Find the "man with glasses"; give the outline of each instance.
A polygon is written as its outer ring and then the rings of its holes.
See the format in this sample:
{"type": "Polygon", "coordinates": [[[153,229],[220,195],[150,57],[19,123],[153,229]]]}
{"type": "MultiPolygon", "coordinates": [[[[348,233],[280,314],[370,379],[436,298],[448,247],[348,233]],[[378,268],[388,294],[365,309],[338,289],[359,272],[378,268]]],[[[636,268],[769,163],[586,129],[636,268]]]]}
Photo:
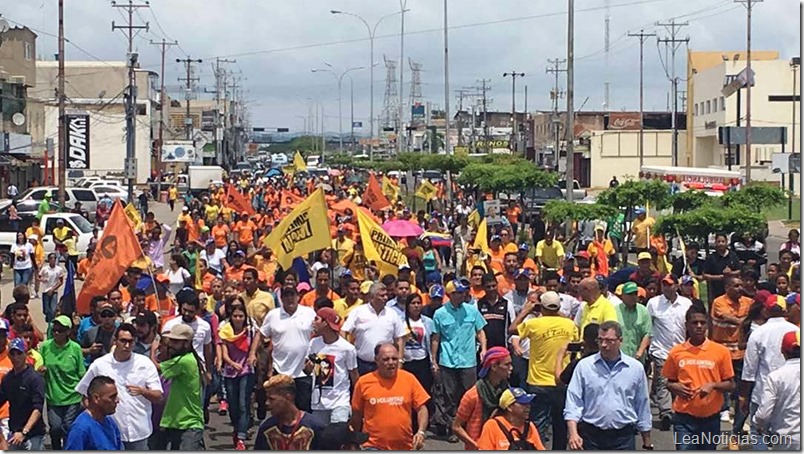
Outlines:
{"type": "Polygon", "coordinates": [[[90,384],[96,376],[106,376],[112,378],[117,388],[119,401],[117,410],[112,416],[119,426],[122,440],[126,450],[148,450],[148,439],[153,432],[152,421],[152,404],[161,402],[163,391],[156,367],[147,356],[132,354],[137,337],[137,330],[132,324],[124,323],[117,328],[114,335],[114,352],[103,356],[93,362],[77,386],[76,391],[87,397],[90,384]]]}
{"type": "Polygon", "coordinates": [[[84,354],[86,366],[89,366],[92,362],[111,351],[115,329],[118,323],[116,319],[117,313],[113,305],[105,299],[98,304],[98,312],[100,320],[100,324],[87,330],[81,341],[81,346],[84,354]]]}
{"type": "Polygon", "coordinates": [[[652,450],[651,437],[652,419],[648,394],[647,380],[642,364],[630,357],[621,354],[622,331],[618,321],[606,321],[599,326],[598,336],[599,352],[578,362],[568,388],[564,413],[569,435],[568,448],[574,450],[635,450],[634,430],[641,432],[644,449],[652,450]]]}

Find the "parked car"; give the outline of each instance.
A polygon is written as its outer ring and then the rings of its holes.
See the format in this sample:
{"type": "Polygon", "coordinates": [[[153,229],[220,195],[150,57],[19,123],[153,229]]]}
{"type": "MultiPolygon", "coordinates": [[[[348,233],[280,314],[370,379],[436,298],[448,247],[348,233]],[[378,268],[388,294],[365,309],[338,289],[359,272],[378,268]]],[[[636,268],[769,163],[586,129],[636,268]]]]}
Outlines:
{"type": "Polygon", "coordinates": [[[94,186],[91,188],[96,194],[98,199],[102,198],[103,195],[106,194],[114,200],[119,198],[123,204],[128,204],[128,193],[126,189],[121,186],[98,186],[94,186]]]}
{"type": "Polygon", "coordinates": [[[123,187],[122,183],[120,181],[116,180],[95,180],[91,182],[90,182],[88,187],[91,189],[96,187],[97,186],[110,186],[123,187]]]}
{"type": "MultiPolygon", "coordinates": [[[[69,227],[77,233],[77,248],[80,253],[80,256],[84,256],[91,240],[93,228],[92,224],[79,214],[71,213],[50,213],[43,216],[40,224],[44,230],[44,236],[41,240],[46,254],[56,251],[52,233],[58,219],[64,219],[65,225],[69,227]]],[[[11,248],[16,242],[17,231],[27,229],[35,218],[33,215],[25,215],[19,222],[19,230],[16,231],[8,219],[0,219],[0,259],[6,265],[11,264],[11,257],[10,252],[11,248]]],[[[98,238],[103,233],[98,232],[98,238]]]]}
{"type": "MultiPolygon", "coordinates": [[[[586,189],[582,189],[578,180],[573,180],[573,199],[577,201],[582,200],[588,196],[586,189]]],[[[560,188],[563,195],[566,199],[566,193],[567,189],[566,180],[560,180],[558,183],[558,187],[560,188]]]]}
{"type": "MultiPolygon", "coordinates": [[[[94,223],[98,197],[95,192],[91,189],[75,187],[66,187],[65,200],[66,209],[72,209],[76,201],[80,201],[83,209],[89,213],[89,220],[94,223]]],[[[45,199],[45,194],[49,192],[52,194],[52,201],[56,203],[59,199],[57,186],[40,186],[38,187],[30,188],[17,196],[16,199],[19,202],[30,200],[40,202],[45,199]]],[[[0,209],[6,208],[11,203],[11,199],[0,200],[0,209]]]]}

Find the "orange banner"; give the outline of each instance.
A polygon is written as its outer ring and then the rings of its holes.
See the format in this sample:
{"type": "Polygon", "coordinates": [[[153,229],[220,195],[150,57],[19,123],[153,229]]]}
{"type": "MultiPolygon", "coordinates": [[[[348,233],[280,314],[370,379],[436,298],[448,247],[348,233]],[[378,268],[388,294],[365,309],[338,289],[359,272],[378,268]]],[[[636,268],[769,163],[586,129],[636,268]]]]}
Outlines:
{"type": "Polygon", "coordinates": [[[374,174],[371,172],[367,186],[362,198],[362,202],[367,206],[373,210],[382,210],[389,207],[391,204],[383,193],[380,185],[374,174]]]}
{"type": "Polygon", "coordinates": [[[255,214],[255,211],[246,197],[230,185],[227,189],[227,201],[226,206],[234,210],[239,215],[245,212],[250,216],[255,214]]]}
{"type": "Polygon", "coordinates": [[[305,200],[305,198],[301,196],[297,195],[290,191],[282,190],[280,197],[280,209],[293,208],[297,205],[305,200]]]}
{"type": "Polygon", "coordinates": [[[77,313],[84,315],[90,313],[90,300],[96,295],[105,295],[115,287],[127,268],[144,254],[137,238],[129,223],[121,203],[118,199],[114,205],[109,219],[99,241],[82,288],[77,299],[77,313]]]}

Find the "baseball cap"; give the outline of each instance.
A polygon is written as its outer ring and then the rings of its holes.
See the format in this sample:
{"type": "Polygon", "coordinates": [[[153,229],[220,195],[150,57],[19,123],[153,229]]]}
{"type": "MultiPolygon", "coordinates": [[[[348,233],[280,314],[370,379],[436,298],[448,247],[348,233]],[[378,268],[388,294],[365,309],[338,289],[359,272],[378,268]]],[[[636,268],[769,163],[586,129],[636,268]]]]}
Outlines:
{"type": "Polygon", "coordinates": [[[513,275],[514,279],[517,279],[521,277],[526,277],[524,278],[530,279],[530,270],[523,268],[516,270],[513,275]]]}
{"type": "Polygon", "coordinates": [[[146,311],[138,315],[137,316],[134,321],[135,325],[144,325],[155,326],[157,323],[157,318],[155,313],[151,311],[146,311]]]}
{"type": "Polygon", "coordinates": [[[370,436],[363,432],[356,432],[351,430],[348,423],[343,422],[328,424],[320,433],[316,433],[317,442],[323,449],[337,451],[342,450],[344,446],[355,445],[359,445],[366,442],[370,436]]]}
{"type": "Polygon", "coordinates": [[[316,315],[326,322],[329,327],[338,333],[340,330],[342,320],[341,319],[333,308],[323,307],[316,312],[316,315]]]}
{"type": "Polygon", "coordinates": [[[528,244],[523,242],[519,244],[518,249],[521,251],[527,251],[531,248],[530,247],[528,244]]]}
{"type": "Polygon", "coordinates": [[[187,206],[183,206],[182,209],[182,211],[189,211],[189,207],[187,206]]]}
{"type": "Polygon", "coordinates": [[[772,295],[768,296],[764,303],[764,307],[769,310],[776,306],[780,307],[781,309],[786,310],[787,306],[784,297],[774,294],[770,294],[772,295]]]}
{"type": "Polygon", "coordinates": [[[575,257],[579,257],[587,259],[591,258],[588,252],[589,251],[580,251],[575,254],[575,257]]]}
{"type": "Polygon", "coordinates": [[[429,294],[431,298],[443,298],[445,294],[445,290],[444,287],[439,284],[436,284],[431,287],[429,291],[429,294]]]}
{"type": "Polygon", "coordinates": [[[0,318],[0,330],[3,330],[8,331],[9,329],[9,325],[7,320],[2,318],[0,318]]]}
{"type": "Polygon", "coordinates": [[[517,388],[509,388],[502,393],[499,402],[499,407],[504,410],[510,407],[512,404],[517,403],[525,405],[529,405],[536,395],[532,394],[529,394],[521,388],[515,387],[517,388]]]}
{"type": "Polygon", "coordinates": [[[675,276],[671,274],[666,274],[662,279],[662,283],[670,285],[674,285],[678,284],[678,280],[675,276]]]}
{"type": "Polygon", "coordinates": [[[634,282],[629,281],[622,285],[621,295],[622,294],[637,294],[639,289],[638,285],[634,282]]]}
{"type": "Polygon", "coordinates": [[[13,350],[17,350],[23,353],[26,353],[26,345],[24,339],[18,337],[9,341],[8,347],[9,351],[13,350]]]}
{"type": "Polygon", "coordinates": [[[644,214],[646,213],[646,210],[645,209],[641,207],[638,207],[634,209],[634,213],[637,215],[644,214]]]}
{"type": "Polygon", "coordinates": [[[648,252],[640,252],[637,257],[637,261],[646,260],[652,260],[652,255],[648,252]]]}
{"type": "Polygon", "coordinates": [[[246,257],[246,253],[242,250],[238,250],[235,252],[235,256],[244,257],[246,257]]]}
{"type": "Polygon", "coordinates": [[[171,328],[169,332],[161,334],[163,335],[161,336],[169,339],[180,340],[192,341],[194,336],[194,332],[192,328],[188,325],[181,323],[175,325],[171,328]]]}
{"type": "Polygon", "coordinates": [[[440,283],[442,282],[442,278],[440,273],[436,271],[435,271],[428,273],[426,277],[426,282],[429,283],[433,282],[436,283],[440,283]]]}
{"type": "Polygon", "coordinates": [[[493,347],[487,350],[481,361],[481,368],[477,375],[481,378],[484,378],[488,373],[491,366],[508,357],[510,357],[510,353],[507,349],[503,347],[497,346],[498,347],[493,347]]]}
{"type": "Polygon", "coordinates": [[[560,309],[560,296],[554,291],[548,291],[541,295],[540,300],[541,307],[547,310],[554,311],[560,309]]]}
{"type": "Polygon", "coordinates": [[[406,270],[411,270],[411,268],[409,264],[405,263],[406,264],[399,265],[398,269],[399,271],[406,270]]]}
{"type": "MultiPolygon", "coordinates": [[[[66,328],[70,329],[73,325],[72,321],[69,316],[64,315],[60,315],[60,316],[54,318],[53,321],[58,323],[66,328]]],[[[0,327],[1,330],[3,328],[1,327],[0,327]]],[[[5,322],[4,319],[3,322],[5,322]]]]}
{"type": "Polygon", "coordinates": [[[682,285],[693,284],[695,283],[695,281],[693,277],[688,275],[685,275],[681,277],[681,283],[682,285]]]}
{"type": "Polygon", "coordinates": [[[782,339],[781,348],[782,352],[790,353],[794,348],[800,348],[800,330],[795,330],[789,332],[784,335],[782,339]]]}
{"type": "Polygon", "coordinates": [[[340,277],[351,276],[352,276],[352,271],[347,268],[345,268],[341,271],[340,276],[340,277]]]}
{"type": "Polygon", "coordinates": [[[792,305],[796,305],[800,306],[800,293],[793,293],[786,296],[786,303],[788,306],[792,305]]]}
{"type": "Polygon", "coordinates": [[[490,241],[502,241],[500,235],[496,235],[496,234],[491,236],[490,241]]]}
{"type": "Polygon", "coordinates": [[[302,283],[297,284],[296,289],[298,292],[304,291],[308,291],[312,290],[312,288],[309,283],[305,282],[300,282],[302,283]]]}
{"type": "Polygon", "coordinates": [[[155,280],[158,282],[160,282],[169,283],[169,279],[167,275],[163,273],[160,273],[155,276],[155,280]]]}
{"type": "Polygon", "coordinates": [[[445,285],[444,290],[446,294],[450,294],[456,292],[465,292],[469,290],[468,286],[467,286],[462,282],[456,279],[449,282],[445,285]]]}

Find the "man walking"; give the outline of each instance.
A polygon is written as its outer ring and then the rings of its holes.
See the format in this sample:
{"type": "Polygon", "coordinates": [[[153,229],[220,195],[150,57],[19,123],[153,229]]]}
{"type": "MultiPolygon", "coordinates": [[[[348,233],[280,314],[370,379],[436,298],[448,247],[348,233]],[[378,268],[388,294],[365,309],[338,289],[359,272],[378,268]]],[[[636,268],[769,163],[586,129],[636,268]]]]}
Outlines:
{"type": "Polygon", "coordinates": [[[342,334],[346,338],[346,333],[351,334],[357,351],[357,362],[360,375],[364,375],[376,369],[376,362],[372,362],[376,345],[385,342],[392,342],[396,343],[400,352],[404,351],[404,342],[405,330],[404,323],[392,308],[386,306],[387,294],[386,286],[381,283],[374,283],[370,287],[366,297],[367,303],[357,306],[352,310],[341,328],[342,334]]]}
{"type": "Polygon", "coordinates": [[[754,424],[761,429],[763,433],[779,434],[781,443],[774,445],[774,449],[797,451],[801,449],[800,434],[801,429],[800,410],[801,385],[800,372],[800,331],[788,331],[782,339],[781,351],[785,358],[785,364],[769,374],[766,384],[760,397],[760,403],[754,416],[754,424]]]}
{"type": "Polygon", "coordinates": [[[9,403],[9,419],[8,428],[11,435],[8,441],[11,450],[19,450],[40,451],[44,449],[44,437],[46,429],[43,417],[44,397],[44,382],[41,375],[28,364],[26,352],[26,342],[21,338],[15,338],[8,343],[8,352],[13,368],[2,379],[0,383],[0,406],[9,403]]]}
{"type": "Polygon", "coordinates": [[[91,381],[87,391],[86,410],[77,417],[70,430],[65,447],[66,450],[86,451],[93,450],[123,450],[124,448],[119,427],[111,416],[115,413],[118,400],[118,393],[114,380],[105,376],[97,376],[91,381]]]}
{"type": "Polygon", "coordinates": [[[171,385],[159,425],[165,431],[165,437],[157,448],[165,451],[169,445],[172,450],[204,450],[204,416],[202,406],[202,392],[204,385],[201,372],[204,368],[193,348],[194,330],[187,324],[175,324],[168,333],[163,333],[162,338],[166,340],[168,359],[159,364],[163,379],[170,380],[171,385]]]}

